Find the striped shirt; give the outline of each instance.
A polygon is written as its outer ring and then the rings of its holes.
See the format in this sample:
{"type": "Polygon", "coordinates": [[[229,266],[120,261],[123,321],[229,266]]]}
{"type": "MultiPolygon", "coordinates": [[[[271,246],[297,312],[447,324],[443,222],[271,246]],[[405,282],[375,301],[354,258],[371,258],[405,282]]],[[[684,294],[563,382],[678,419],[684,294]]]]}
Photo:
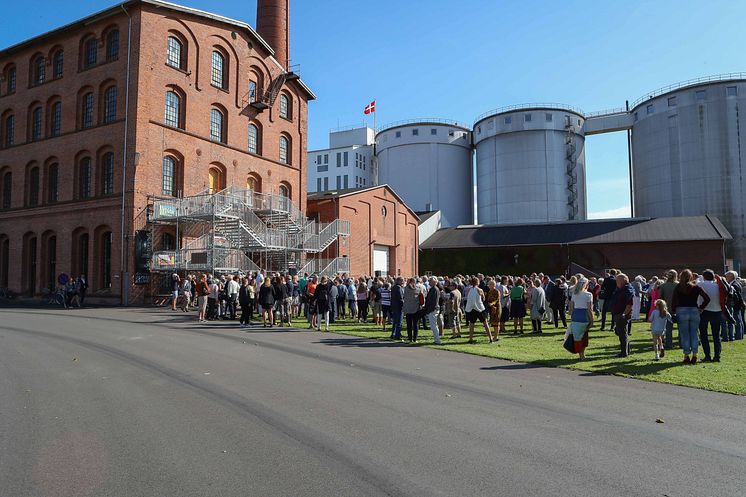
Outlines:
{"type": "Polygon", "coordinates": [[[391,291],[390,289],[382,288],[380,291],[381,305],[384,306],[390,306],[391,304],[391,291]]]}

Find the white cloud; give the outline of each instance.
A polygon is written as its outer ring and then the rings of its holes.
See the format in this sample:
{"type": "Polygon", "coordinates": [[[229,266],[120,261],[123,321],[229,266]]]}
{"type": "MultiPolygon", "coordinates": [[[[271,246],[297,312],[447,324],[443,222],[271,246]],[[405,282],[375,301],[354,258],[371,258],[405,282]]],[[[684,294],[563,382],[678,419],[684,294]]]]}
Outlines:
{"type": "Polygon", "coordinates": [[[614,178],[592,179],[587,180],[587,189],[590,191],[594,190],[606,192],[608,191],[617,192],[621,190],[624,191],[629,191],[629,179],[625,177],[621,178],[614,178]]]}
{"type": "Polygon", "coordinates": [[[623,218],[627,218],[631,217],[631,209],[630,205],[626,205],[621,207],[602,211],[590,212],[588,214],[588,219],[608,219],[623,218]]]}

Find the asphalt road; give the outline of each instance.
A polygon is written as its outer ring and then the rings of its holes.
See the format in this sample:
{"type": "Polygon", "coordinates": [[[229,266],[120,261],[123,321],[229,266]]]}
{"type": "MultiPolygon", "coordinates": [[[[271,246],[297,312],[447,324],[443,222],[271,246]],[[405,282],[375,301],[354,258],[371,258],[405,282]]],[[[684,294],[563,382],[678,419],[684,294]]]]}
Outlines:
{"type": "Polygon", "coordinates": [[[0,497],[33,497],[404,496],[746,496],[746,398],[564,370],[540,368],[447,352],[303,331],[242,330],[226,324],[200,325],[190,315],[150,309],[24,310],[1,309],[0,314],[0,497]]]}

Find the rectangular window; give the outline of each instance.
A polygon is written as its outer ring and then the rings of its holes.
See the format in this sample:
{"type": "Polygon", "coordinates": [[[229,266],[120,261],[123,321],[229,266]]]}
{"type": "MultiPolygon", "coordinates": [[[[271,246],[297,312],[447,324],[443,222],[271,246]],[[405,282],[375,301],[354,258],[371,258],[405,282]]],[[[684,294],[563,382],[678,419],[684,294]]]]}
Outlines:
{"type": "Polygon", "coordinates": [[[41,139],[42,135],[42,109],[38,108],[33,112],[32,121],[32,127],[31,140],[34,141],[41,139]]]}
{"type": "Polygon", "coordinates": [[[435,128],[431,128],[431,135],[437,135],[437,129],[435,128]]]}
{"type": "Polygon", "coordinates": [[[650,115],[654,113],[654,105],[652,104],[648,104],[646,108],[646,112],[649,116],[650,115]]]}
{"type": "Polygon", "coordinates": [[[638,114],[636,111],[634,114],[634,120],[635,122],[638,121],[638,114]]]}
{"type": "Polygon", "coordinates": [[[59,136],[61,132],[61,103],[57,102],[53,105],[52,109],[51,124],[50,128],[51,136],[59,136]]]}
{"type": "Polygon", "coordinates": [[[729,96],[737,96],[737,87],[735,86],[730,86],[726,88],[726,95],[729,96]]]}
{"type": "Polygon", "coordinates": [[[341,187],[341,176],[336,176],[336,189],[340,189],[341,187]]]}
{"type": "Polygon", "coordinates": [[[677,104],[677,97],[675,96],[671,96],[673,97],[669,97],[667,101],[669,107],[675,107],[677,104]]]}
{"type": "Polygon", "coordinates": [[[105,92],[104,113],[104,122],[109,123],[113,122],[116,118],[117,110],[117,87],[111,87],[105,92]]]}
{"type": "Polygon", "coordinates": [[[106,195],[112,194],[114,189],[114,157],[112,153],[108,153],[104,156],[103,179],[103,184],[102,193],[106,195]]]}
{"type": "Polygon", "coordinates": [[[91,197],[91,192],[92,168],[90,159],[84,159],[80,167],[80,174],[79,195],[81,199],[86,199],[91,197]]]}
{"type": "Polygon", "coordinates": [[[349,177],[350,176],[346,175],[344,177],[344,187],[345,189],[349,188],[349,180],[348,182],[349,177]]]}
{"type": "Polygon", "coordinates": [[[395,136],[397,138],[401,138],[401,131],[396,131],[395,136]]]}
{"type": "Polygon", "coordinates": [[[322,157],[321,155],[317,155],[316,162],[317,164],[321,164],[322,162],[322,157]]]}
{"type": "Polygon", "coordinates": [[[336,167],[341,167],[341,158],[342,156],[340,152],[339,152],[337,153],[336,154],[336,167]]]}
{"type": "Polygon", "coordinates": [[[93,93],[89,93],[84,96],[83,102],[82,115],[82,128],[84,129],[89,128],[93,126],[93,93]]]}
{"type": "Polygon", "coordinates": [[[11,68],[8,73],[8,94],[12,94],[15,93],[16,89],[16,70],[15,68],[11,68]]]}
{"type": "Polygon", "coordinates": [[[553,120],[553,115],[550,113],[545,113],[545,116],[546,122],[552,122],[553,120]]]}
{"type": "Polygon", "coordinates": [[[530,114],[525,114],[524,117],[524,121],[527,122],[531,122],[532,118],[532,115],[530,114]]]}
{"type": "Polygon", "coordinates": [[[329,156],[328,154],[324,154],[324,164],[328,164],[329,162],[329,156]]]}
{"type": "Polygon", "coordinates": [[[322,184],[322,180],[321,178],[317,178],[317,191],[321,191],[322,184]]]}
{"type": "Polygon", "coordinates": [[[412,131],[412,135],[414,136],[418,136],[419,134],[419,130],[417,129],[413,129],[412,131]]]}
{"type": "Polygon", "coordinates": [[[58,201],[58,164],[52,164],[48,170],[48,203],[54,203],[58,201]]]}
{"type": "Polygon", "coordinates": [[[348,167],[349,165],[349,154],[346,150],[344,153],[344,167],[348,167]]]}
{"type": "Polygon", "coordinates": [[[504,118],[504,124],[506,124],[507,125],[512,123],[512,116],[507,116],[505,117],[504,118]]]}
{"type": "Polygon", "coordinates": [[[327,172],[329,167],[328,164],[324,164],[326,165],[318,165],[317,168],[317,172],[327,172]]]}
{"type": "Polygon", "coordinates": [[[706,90],[699,90],[695,92],[696,100],[702,101],[701,100],[706,100],[706,90]]]}
{"type": "Polygon", "coordinates": [[[329,179],[330,178],[326,177],[324,179],[324,191],[327,191],[329,188],[329,179]]]}

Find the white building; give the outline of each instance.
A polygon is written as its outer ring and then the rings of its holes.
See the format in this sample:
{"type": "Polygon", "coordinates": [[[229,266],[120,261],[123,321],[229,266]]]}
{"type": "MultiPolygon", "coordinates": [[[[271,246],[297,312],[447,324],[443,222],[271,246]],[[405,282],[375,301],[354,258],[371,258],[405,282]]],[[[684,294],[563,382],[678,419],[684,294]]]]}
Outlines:
{"type": "Polygon", "coordinates": [[[310,193],[333,190],[376,186],[373,158],[375,133],[373,129],[366,127],[349,127],[330,131],[329,139],[329,149],[308,151],[308,181],[307,188],[310,193]]]}

